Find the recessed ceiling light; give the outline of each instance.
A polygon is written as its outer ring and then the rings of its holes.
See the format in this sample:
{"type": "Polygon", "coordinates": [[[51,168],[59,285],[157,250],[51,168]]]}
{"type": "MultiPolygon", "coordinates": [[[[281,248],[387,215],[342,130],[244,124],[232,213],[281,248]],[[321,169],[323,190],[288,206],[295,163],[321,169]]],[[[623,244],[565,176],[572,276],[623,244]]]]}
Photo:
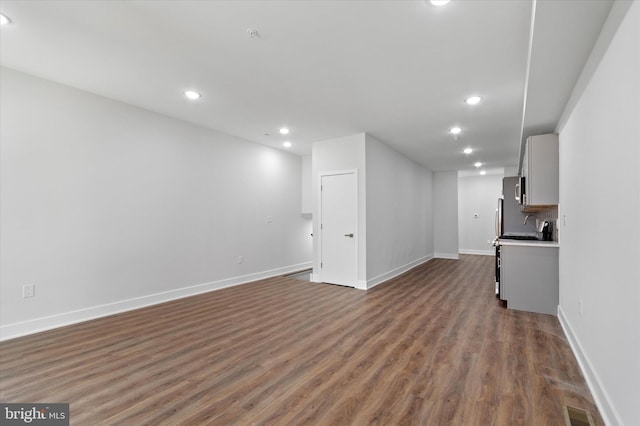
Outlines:
{"type": "Polygon", "coordinates": [[[11,23],[11,21],[6,15],[2,14],[0,14],[0,25],[6,25],[10,23],[11,23]]]}
{"type": "Polygon", "coordinates": [[[485,170],[481,170],[480,173],[480,175],[486,175],[486,171],[485,170]]]}
{"type": "Polygon", "coordinates": [[[453,127],[448,131],[452,134],[456,135],[460,133],[461,133],[462,129],[463,128],[457,127],[453,127]]]}
{"type": "Polygon", "coordinates": [[[478,168],[482,166],[482,163],[481,162],[478,162],[474,163],[474,165],[477,169],[478,168]]]}
{"type": "Polygon", "coordinates": [[[468,155],[469,153],[470,155],[473,151],[472,148],[468,148],[470,147],[466,148],[465,148],[463,152],[468,155]]]}
{"type": "Polygon", "coordinates": [[[430,3],[433,5],[437,6],[441,6],[446,4],[451,0],[430,0],[430,3]]]}
{"type": "Polygon", "coordinates": [[[281,134],[285,135],[290,133],[288,132],[290,132],[288,128],[284,128],[284,127],[279,130],[281,134]]]}
{"type": "Polygon", "coordinates": [[[466,103],[470,105],[474,105],[478,104],[481,100],[482,98],[478,96],[471,96],[465,100],[466,103]]]}
{"type": "Polygon", "coordinates": [[[184,92],[184,93],[187,98],[193,100],[199,99],[201,96],[201,94],[195,91],[189,90],[188,90],[184,92]]]}
{"type": "Polygon", "coordinates": [[[287,141],[286,140],[283,144],[284,147],[286,148],[290,148],[292,146],[291,142],[287,141]]]}

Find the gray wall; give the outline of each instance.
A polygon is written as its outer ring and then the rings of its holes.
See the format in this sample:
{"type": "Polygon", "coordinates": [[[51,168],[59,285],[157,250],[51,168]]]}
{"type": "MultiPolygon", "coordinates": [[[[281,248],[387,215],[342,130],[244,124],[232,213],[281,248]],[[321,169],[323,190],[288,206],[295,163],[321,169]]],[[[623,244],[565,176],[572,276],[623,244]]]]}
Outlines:
{"type": "Polygon", "coordinates": [[[403,156],[370,135],[366,135],[366,165],[367,169],[366,188],[367,258],[367,289],[433,257],[433,195],[432,172],[403,156]]]}
{"type": "Polygon", "coordinates": [[[616,2],[577,87],[584,89],[573,94],[576,106],[563,113],[569,119],[559,128],[560,152],[560,301],[559,318],[570,340],[607,424],[640,425],[640,419],[640,282],[640,78],[640,2],[616,2]],[[606,51],[602,57],[595,55],[601,51],[606,51]]]}
{"type": "Polygon", "coordinates": [[[297,156],[249,142],[4,68],[1,72],[1,217],[0,334],[4,338],[251,280],[309,266],[311,259],[310,223],[301,217],[301,160],[297,156]],[[35,284],[35,298],[22,298],[22,285],[35,284]],[[266,223],[267,216],[272,216],[272,223],[266,223]]]}
{"type": "Polygon", "coordinates": [[[458,259],[459,242],[458,237],[458,171],[435,172],[433,184],[434,190],[434,245],[435,257],[441,258],[458,259]]]}
{"type": "Polygon", "coordinates": [[[311,155],[307,156],[303,156],[301,160],[301,177],[302,197],[302,201],[301,212],[306,215],[311,215],[313,210],[312,171],[312,166],[311,155]]]}

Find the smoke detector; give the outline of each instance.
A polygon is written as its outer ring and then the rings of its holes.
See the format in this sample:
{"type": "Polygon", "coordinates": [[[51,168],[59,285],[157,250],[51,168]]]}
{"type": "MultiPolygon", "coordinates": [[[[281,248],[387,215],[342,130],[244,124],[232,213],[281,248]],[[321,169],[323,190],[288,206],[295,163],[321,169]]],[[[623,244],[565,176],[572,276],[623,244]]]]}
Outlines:
{"type": "Polygon", "coordinates": [[[253,38],[258,37],[259,35],[258,31],[256,29],[252,28],[249,28],[246,30],[250,37],[253,38]]]}

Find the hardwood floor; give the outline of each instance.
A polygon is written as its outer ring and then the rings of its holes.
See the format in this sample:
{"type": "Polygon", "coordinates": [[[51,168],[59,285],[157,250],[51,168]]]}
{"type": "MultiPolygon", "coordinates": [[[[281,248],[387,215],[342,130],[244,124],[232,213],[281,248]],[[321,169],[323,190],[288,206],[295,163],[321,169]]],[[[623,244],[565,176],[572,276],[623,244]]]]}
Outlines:
{"type": "Polygon", "coordinates": [[[493,257],[463,255],[459,261],[435,259],[367,292],[326,284],[306,283],[289,277],[273,278],[0,343],[0,400],[4,402],[70,402],[72,425],[203,424],[345,425],[360,424],[405,425],[564,425],[564,404],[592,411],[596,425],[603,423],[556,317],[506,310],[494,296],[493,257]]]}

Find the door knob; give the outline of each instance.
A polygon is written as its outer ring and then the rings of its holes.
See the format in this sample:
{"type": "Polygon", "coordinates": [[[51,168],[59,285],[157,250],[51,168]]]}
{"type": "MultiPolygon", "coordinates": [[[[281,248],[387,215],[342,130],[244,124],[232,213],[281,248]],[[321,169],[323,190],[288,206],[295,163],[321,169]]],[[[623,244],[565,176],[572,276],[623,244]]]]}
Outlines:
{"type": "Polygon", "coordinates": [[[345,237],[353,238],[354,236],[354,234],[352,233],[348,234],[344,234],[345,237]]]}

